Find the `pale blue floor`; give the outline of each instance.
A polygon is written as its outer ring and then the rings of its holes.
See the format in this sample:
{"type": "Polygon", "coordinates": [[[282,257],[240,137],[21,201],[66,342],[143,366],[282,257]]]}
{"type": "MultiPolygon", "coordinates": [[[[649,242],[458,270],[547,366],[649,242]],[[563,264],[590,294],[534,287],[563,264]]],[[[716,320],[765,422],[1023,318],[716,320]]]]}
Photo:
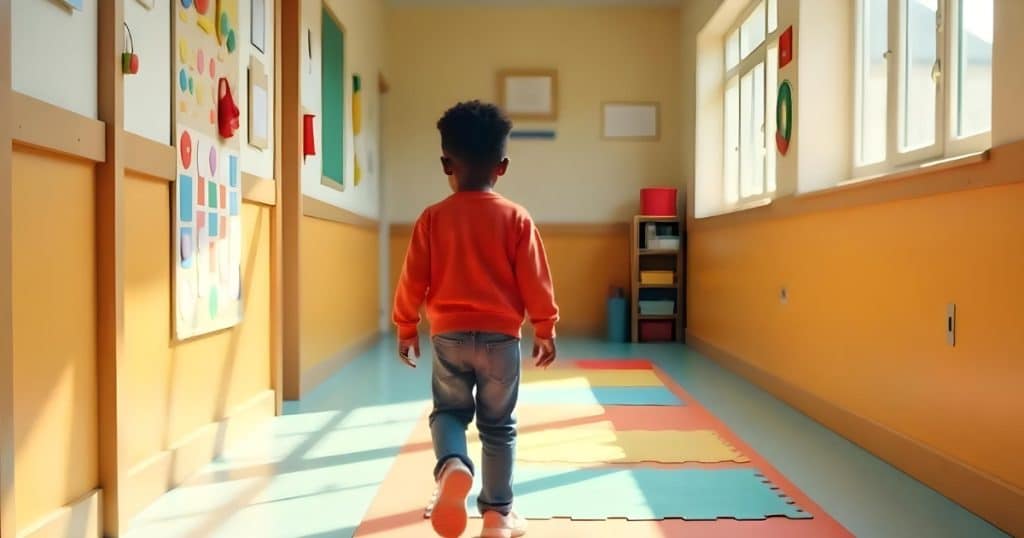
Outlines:
{"type": "MultiPolygon", "coordinates": [[[[240,537],[253,538],[348,538],[355,532],[395,457],[429,402],[429,360],[421,360],[419,370],[406,369],[394,356],[393,345],[389,339],[349,365],[303,401],[286,404],[286,412],[213,463],[185,485],[165,495],[135,520],[128,538],[240,537]]],[[[642,357],[652,359],[857,537],[985,537],[1006,535],[962,508],[689,349],[676,345],[623,345],[568,340],[560,345],[561,358],[642,357]]]]}

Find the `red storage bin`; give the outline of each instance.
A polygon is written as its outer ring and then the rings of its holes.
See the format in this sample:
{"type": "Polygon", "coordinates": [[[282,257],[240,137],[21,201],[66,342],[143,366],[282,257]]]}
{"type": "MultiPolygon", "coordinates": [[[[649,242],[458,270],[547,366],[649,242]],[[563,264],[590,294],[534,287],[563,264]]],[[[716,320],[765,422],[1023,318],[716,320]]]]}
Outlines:
{"type": "Polygon", "coordinates": [[[664,217],[675,217],[677,214],[677,189],[673,188],[645,188],[641,190],[641,213],[643,216],[664,217]]]}
{"type": "Polygon", "coordinates": [[[639,338],[641,342],[669,342],[674,341],[673,328],[674,322],[671,320],[641,320],[639,323],[639,338]]]}

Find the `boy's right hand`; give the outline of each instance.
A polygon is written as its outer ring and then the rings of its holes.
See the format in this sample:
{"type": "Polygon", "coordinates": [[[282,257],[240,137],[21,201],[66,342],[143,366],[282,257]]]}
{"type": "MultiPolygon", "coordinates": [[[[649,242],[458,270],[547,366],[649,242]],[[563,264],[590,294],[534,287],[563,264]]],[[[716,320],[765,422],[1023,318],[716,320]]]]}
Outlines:
{"type": "Polygon", "coordinates": [[[557,353],[554,339],[535,338],[533,353],[533,357],[535,361],[535,366],[542,368],[547,368],[555,361],[557,353]]]}
{"type": "Polygon", "coordinates": [[[417,366],[416,360],[420,355],[419,339],[417,338],[399,339],[398,344],[398,354],[400,359],[407,365],[412,368],[416,368],[417,366]],[[413,356],[410,356],[410,351],[413,351],[413,356]]]}

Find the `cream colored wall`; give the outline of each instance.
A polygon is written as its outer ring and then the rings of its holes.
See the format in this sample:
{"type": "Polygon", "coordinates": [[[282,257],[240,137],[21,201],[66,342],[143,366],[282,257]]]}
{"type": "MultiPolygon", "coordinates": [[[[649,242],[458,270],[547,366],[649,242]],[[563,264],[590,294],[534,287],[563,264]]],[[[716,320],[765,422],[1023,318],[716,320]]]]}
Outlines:
{"type": "Polygon", "coordinates": [[[462,99],[495,100],[497,70],[509,68],[556,68],[559,73],[559,120],[551,124],[518,123],[518,128],[551,127],[557,132],[555,141],[511,141],[509,151],[512,162],[509,174],[499,182],[498,190],[527,207],[539,222],[624,222],[637,212],[638,189],[647,185],[680,185],[680,39],[678,10],[666,7],[442,7],[438,8],[395,8],[388,10],[388,61],[391,85],[385,129],[388,218],[393,222],[412,223],[426,205],[445,196],[449,188],[438,163],[439,139],[435,124],[444,110],[462,99]],[[601,103],[605,101],[660,101],[662,137],[659,142],[609,141],[601,140],[601,103]]]}
{"type": "Polygon", "coordinates": [[[96,281],[94,243],[94,164],[16,146],[12,157],[13,259],[14,406],[16,527],[21,530],[98,487],[98,445],[96,355],[96,281]]]}
{"type": "Polygon", "coordinates": [[[243,227],[242,265],[244,309],[243,321],[233,328],[182,342],[174,341],[170,316],[172,303],[170,231],[171,184],[128,175],[125,193],[125,356],[119,374],[123,410],[121,427],[133,434],[123,437],[122,456],[127,468],[131,468],[174,445],[203,426],[227,417],[233,408],[270,388],[270,208],[245,202],[242,207],[243,227]]]}
{"type": "MultiPolygon", "coordinates": [[[[317,155],[305,158],[302,174],[302,186],[303,194],[370,218],[378,218],[380,214],[380,159],[378,150],[371,165],[367,156],[361,163],[363,177],[359,186],[354,186],[354,143],[352,133],[352,74],[362,75],[363,138],[376,140],[379,149],[380,135],[378,76],[384,69],[385,3],[378,0],[302,0],[303,28],[311,30],[313,38],[313,60],[311,65],[303,55],[302,106],[316,115],[317,155]],[[321,184],[322,170],[322,132],[321,59],[320,40],[322,7],[326,4],[343,27],[345,42],[345,91],[344,120],[345,124],[344,177],[345,189],[341,191],[321,184]]],[[[300,50],[307,50],[304,41],[300,50]]]]}

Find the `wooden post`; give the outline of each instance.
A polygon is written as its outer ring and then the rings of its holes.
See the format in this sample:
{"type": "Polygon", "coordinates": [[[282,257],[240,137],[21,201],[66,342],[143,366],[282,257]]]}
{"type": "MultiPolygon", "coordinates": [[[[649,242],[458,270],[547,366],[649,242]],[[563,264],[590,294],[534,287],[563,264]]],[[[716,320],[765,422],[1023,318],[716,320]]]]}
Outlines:
{"type": "Polygon", "coordinates": [[[12,254],[12,230],[11,99],[11,0],[0,0],[0,538],[14,538],[15,532],[13,405],[12,254]]]}
{"type": "Polygon", "coordinates": [[[300,228],[302,216],[302,199],[301,178],[303,161],[302,138],[301,84],[304,47],[299,44],[306,42],[302,25],[302,2],[282,0],[280,12],[280,46],[278,50],[280,70],[277,74],[279,85],[280,114],[278,143],[281,153],[281,172],[279,178],[279,194],[277,209],[280,216],[281,236],[281,302],[283,357],[282,373],[284,398],[290,400],[298,399],[301,393],[300,336],[300,282],[299,267],[300,245],[300,228]]]}
{"type": "Polygon", "coordinates": [[[275,204],[271,209],[270,269],[271,335],[270,371],[271,386],[275,393],[275,414],[281,415],[283,411],[283,397],[284,393],[283,372],[284,343],[283,338],[284,308],[283,279],[283,235],[282,202],[283,169],[282,156],[282,69],[283,46],[282,39],[282,6],[285,0],[275,0],[273,4],[274,14],[274,96],[274,123],[275,127],[274,140],[274,158],[275,204]]]}
{"type": "Polygon", "coordinates": [[[98,40],[98,102],[99,119],[105,123],[106,152],[104,161],[96,166],[96,195],[97,311],[97,360],[100,487],[103,491],[103,533],[108,536],[117,536],[122,526],[119,493],[122,465],[119,423],[119,398],[118,367],[124,354],[124,158],[123,77],[120,70],[120,59],[123,43],[124,2],[120,1],[98,1],[99,17],[98,40]]]}

